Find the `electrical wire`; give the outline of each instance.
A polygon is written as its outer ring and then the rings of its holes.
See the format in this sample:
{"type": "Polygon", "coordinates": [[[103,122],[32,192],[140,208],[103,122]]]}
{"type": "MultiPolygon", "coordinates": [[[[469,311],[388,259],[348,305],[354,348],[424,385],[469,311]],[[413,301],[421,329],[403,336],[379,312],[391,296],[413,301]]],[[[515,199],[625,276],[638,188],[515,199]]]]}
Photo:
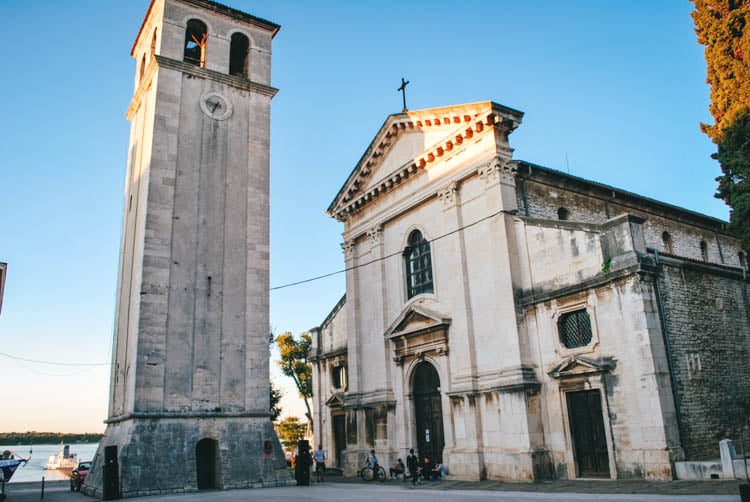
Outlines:
{"type": "Polygon", "coordinates": [[[62,366],[85,366],[89,367],[100,366],[109,366],[111,363],[64,363],[38,360],[20,357],[21,356],[16,356],[2,352],[0,352],[0,356],[7,357],[19,361],[30,362],[35,363],[62,366]]]}
{"type": "MultiPolygon", "coordinates": [[[[269,288],[269,292],[311,282],[367,266],[396,256],[400,256],[404,253],[402,249],[391,254],[349,267],[337,271],[314,277],[269,288]]],[[[427,241],[429,243],[434,242],[464,230],[503,213],[514,215],[517,214],[513,211],[500,210],[473,222],[427,241]]]]}

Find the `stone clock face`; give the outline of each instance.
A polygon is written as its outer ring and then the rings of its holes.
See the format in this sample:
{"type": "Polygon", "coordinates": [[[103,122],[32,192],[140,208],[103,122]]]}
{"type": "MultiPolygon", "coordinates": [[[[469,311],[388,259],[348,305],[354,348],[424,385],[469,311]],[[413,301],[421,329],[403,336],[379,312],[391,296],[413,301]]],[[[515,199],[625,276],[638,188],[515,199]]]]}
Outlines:
{"type": "Polygon", "coordinates": [[[221,94],[216,92],[208,92],[203,94],[200,99],[200,107],[203,113],[215,120],[226,120],[232,115],[232,106],[230,101],[221,94]]]}

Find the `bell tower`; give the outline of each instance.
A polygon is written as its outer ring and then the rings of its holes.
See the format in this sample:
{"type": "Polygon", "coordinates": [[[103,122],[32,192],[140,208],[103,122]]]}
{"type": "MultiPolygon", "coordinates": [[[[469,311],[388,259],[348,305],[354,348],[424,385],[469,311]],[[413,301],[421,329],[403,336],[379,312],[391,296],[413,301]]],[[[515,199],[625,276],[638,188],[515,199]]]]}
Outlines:
{"type": "Polygon", "coordinates": [[[113,354],[107,426],[84,491],[105,498],[212,489],[240,488],[288,481],[285,459],[269,418],[269,193],[270,103],[277,90],[270,86],[272,40],[280,26],[209,0],[152,0],[131,51],[136,63],[134,94],[126,115],[131,123],[119,271],[113,354]],[[268,441],[274,453],[263,450],[268,441]]]}

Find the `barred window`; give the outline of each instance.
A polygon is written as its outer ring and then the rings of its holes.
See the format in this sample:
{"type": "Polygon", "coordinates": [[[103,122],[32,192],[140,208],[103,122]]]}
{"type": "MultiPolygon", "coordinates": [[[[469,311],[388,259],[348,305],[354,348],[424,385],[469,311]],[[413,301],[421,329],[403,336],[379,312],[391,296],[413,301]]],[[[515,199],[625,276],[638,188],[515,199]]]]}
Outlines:
{"type": "Polygon", "coordinates": [[[558,324],[558,328],[561,341],[566,348],[574,348],[586,346],[592,341],[592,332],[590,319],[587,310],[583,309],[563,314],[559,319],[558,324]]]}
{"type": "Polygon", "coordinates": [[[433,283],[431,259],[430,244],[417,229],[409,235],[409,243],[404,252],[404,256],[406,268],[408,299],[420,294],[433,292],[433,283]]]}

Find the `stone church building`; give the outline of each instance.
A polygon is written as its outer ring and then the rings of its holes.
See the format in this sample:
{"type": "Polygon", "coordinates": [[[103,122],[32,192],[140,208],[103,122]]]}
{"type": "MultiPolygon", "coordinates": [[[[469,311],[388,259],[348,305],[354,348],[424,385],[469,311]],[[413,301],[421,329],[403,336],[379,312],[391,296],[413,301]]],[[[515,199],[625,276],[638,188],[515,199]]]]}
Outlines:
{"type": "Polygon", "coordinates": [[[465,479],[633,478],[672,479],[675,461],[718,458],[718,443],[729,424],[723,388],[750,385],[747,257],[723,221],[608,186],[514,159],[508,137],[521,123],[523,113],[490,101],[390,114],[328,208],[329,215],[344,223],[343,246],[346,268],[346,294],[318,328],[313,329],[315,437],[329,452],[330,463],[353,475],[373,447],[384,466],[406,456],[409,449],[443,462],[450,476],[465,479]]]}

